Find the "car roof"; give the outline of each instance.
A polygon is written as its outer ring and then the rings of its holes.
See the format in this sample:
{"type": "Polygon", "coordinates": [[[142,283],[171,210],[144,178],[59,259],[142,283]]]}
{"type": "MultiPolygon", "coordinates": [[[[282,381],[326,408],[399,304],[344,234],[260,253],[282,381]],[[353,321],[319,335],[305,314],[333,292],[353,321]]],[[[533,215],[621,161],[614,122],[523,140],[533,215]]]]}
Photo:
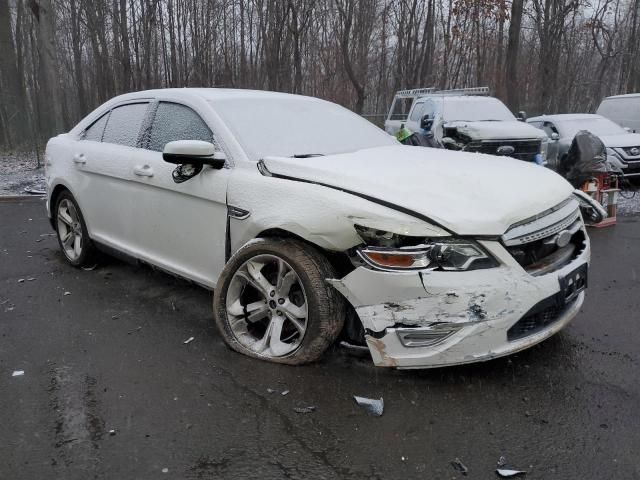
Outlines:
{"type": "Polygon", "coordinates": [[[245,89],[221,88],[167,88],[165,89],[154,89],[128,93],[115,98],[118,100],[132,100],[167,95],[189,97],[199,97],[208,101],[235,98],[235,99],[246,98],[260,99],[271,98],[278,99],[295,98],[322,101],[313,97],[276,92],[245,89]]]}
{"type": "Polygon", "coordinates": [[[449,95],[443,94],[441,95],[435,94],[431,95],[427,95],[418,97],[416,101],[423,99],[432,99],[440,101],[455,102],[476,102],[478,103],[490,101],[499,101],[496,97],[482,96],[460,95],[449,95]]]}
{"type": "Polygon", "coordinates": [[[640,97],[640,93],[629,93],[631,94],[626,94],[610,96],[605,98],[606,99],[616,99],[631,98],[640,97]]]}
{"type": "Polygon", "coordinates": [[[600,118],[604,118],[600,115],[594,114],[553,114],[551,115],[543,115],[535,117],[531,117],[527,119],[527,122],[538,121],[571,121],[591,119],[600,118]]]}

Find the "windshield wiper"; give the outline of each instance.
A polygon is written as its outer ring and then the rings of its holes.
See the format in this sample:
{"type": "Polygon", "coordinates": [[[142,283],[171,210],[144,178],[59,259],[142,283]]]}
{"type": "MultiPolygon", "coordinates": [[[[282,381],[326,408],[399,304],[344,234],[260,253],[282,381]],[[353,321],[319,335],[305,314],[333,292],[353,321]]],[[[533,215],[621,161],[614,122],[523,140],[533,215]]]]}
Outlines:
{"type": "Polygon", "coordinates": [[[318,153],[305,153],[303,154],[295,154],[290,157],[293,158],[308,158],[313,157],[324,156],[324,154],[318,153]]]}

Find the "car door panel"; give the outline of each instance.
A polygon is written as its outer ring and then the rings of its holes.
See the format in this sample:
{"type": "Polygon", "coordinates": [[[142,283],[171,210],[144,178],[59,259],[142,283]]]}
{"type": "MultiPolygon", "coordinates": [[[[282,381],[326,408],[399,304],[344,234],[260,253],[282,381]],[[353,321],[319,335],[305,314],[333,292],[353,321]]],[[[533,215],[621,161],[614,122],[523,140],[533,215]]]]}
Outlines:
{"type": "Polygon", "coordinates": [[[83,172],[78,198],[92,238],[120,250],[130,253],[135,229],[135,221],[130,207],[134,194],[132,179],[132,165],[142,150],[137,147],[140,132],[149,105],[147,101],[116,106],[109,114],[103,134],[99,141],[98,135],[88,135],[90,139],[83,139],[76,142],[76,149],[73,153],[73,160],[77,169],[83,172]]]}
{"type": "Polygon", "coordinates": [[[147,147],[140,152],[132,166],[132,182],[135,186],[135,197],[131,206],[136,225],[136,233],[133,247],[137,256],[170,271],[212,288],[218,275],[225,263],[226,222],[227,218],[226,199],[227,184],[231,169],[225,168],[218,170],[206,165],[196,177],[182,183],[173,182],[172,173],[176,166],[163,160],[161,150],[168,141],[181,140],[201,140],[213,142],[213,134],[204,121],[194,110],[183,105],[160,101],[150,126],[147,147]]]}

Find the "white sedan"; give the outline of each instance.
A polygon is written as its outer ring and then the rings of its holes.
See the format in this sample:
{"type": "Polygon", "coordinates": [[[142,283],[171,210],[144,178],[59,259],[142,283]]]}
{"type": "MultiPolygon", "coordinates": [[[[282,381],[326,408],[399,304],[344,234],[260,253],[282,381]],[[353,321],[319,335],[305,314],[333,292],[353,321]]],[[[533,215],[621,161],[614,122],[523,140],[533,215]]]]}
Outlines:
{"type": "Polygon", "coordinates": [[[556,333],[576,315],[584,299],[590,250],[580,208],[599,214],[560,177],[547,169],[506,158],[402,146],[381,130],[342,107],[319,99],[278,93],[220,89],[166,89],[124,94],[102,105],[71,130],[50,140],[46,150],[47,210],[66,260],[76,267],[91,263],[98,250],[123,253],[214,290],[214,318],[226,343],[236,351],[265,360],[295,365],[316,360],[339,336],[353,344],[368,345],[375,365],[407,368],[440,366],[485,360],[524,349],[556,333]]]}

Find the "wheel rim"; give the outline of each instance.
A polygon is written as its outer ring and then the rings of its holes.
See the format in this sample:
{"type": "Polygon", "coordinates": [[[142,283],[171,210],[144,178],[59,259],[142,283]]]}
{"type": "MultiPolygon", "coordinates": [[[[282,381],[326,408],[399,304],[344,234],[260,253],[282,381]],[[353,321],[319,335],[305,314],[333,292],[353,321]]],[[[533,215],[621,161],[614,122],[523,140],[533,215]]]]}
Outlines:
{"type": "Polygon", "coordinates": [[[226,300],[227,319],[231,330],[238,342],[248,349],[260,355],[268,357],[281,357],[290,354],[299,348],[306,332],[308,319],[308,307],[306,294],[300,278],[292,267],[284,260],[274,255],[262,254],[247,260],[234,274],[227,291],[226,300]]]}
{"type": "Polygon", "coordinates": [[[73,203],[67,199],[63,199],[59,204],[57,214],[57,230],[64,254],[71,260],[77,260],[80,256],[82,252],[83,240],[82,228],[77,210],[73,203]]]}

